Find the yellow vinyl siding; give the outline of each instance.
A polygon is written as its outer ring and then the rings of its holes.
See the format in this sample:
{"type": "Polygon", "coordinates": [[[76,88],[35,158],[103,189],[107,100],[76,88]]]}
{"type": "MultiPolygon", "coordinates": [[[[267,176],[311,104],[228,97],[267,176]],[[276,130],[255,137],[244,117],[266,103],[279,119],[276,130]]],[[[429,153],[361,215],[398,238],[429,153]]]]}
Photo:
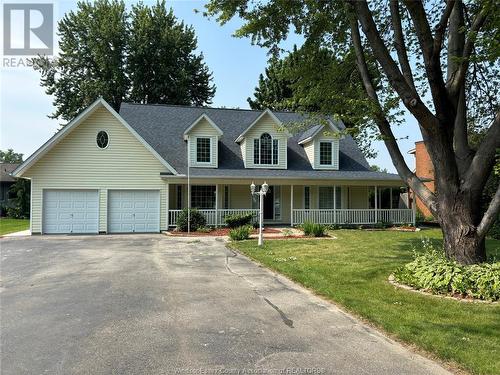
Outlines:
{"type": "Polygon", "coordinates": [[[287,169],[287,143],[288,135],[279,129],[279,125],[274,121],[270,115],[266,114],[245,134],[245,151],[243,156],[245,161],[245,168],[287,169]],[[278,139],[278,165],[258,165],[254,164],[254,139],[259,138],[264,133],[269,133],[273,139],[278,139]]]}
{"type": "Polygon", "coordinates": [[[364,187],[360,186],[361,187],[349,187],[349,208],[356,209],[367,209],[368,207],[368,187],[364,187]]]}
{"type": "Polygon", "coordinates": [[[247,144],[246,139],[243,139],[240,144],[241,153],[244,164],[244,167],[247,168],[247,163],[246,165],[247,160],[246,157],[247,153],[246,150],[246,146],[247,144]]]}
{"type": "Polygon", "coordinates": [[[310,163],[314,168],[315,164],[314,158],[315,156],[314,150],[315,150],[314,142],[312,141],[310,141],[303,146],[307,157],[310,163]]]}
{"type": "Polygon", "coordinates": [[[23,174],[33,179],[32,233],[40,233],[42,229],[42,197],[43,189],[99,189],[99,231],[107,232],[107,190],[116,189],[137,189],[160,190],[160,229],[166,229],[166,184],[160,179],[160,173],[166,171],[165,166],[145,148],[143,144],[110,113],[105,108],[100,107],[23,174]],[[105,149],[99,149],[96,144],[96,133],[101,130],[107,131],[109,138],[109,146],[105,149]]]}
{"type": "Polygon", "coordinates": [[[207,120],[203,118],[192,128],[189,132],[190,139],[189,140],[190,158],[191,166],[196,167],[218,168],[218,132],[207,120]],[[198,163],[196,157],[196,138],[211,138],[211,163],[198,163]]]}

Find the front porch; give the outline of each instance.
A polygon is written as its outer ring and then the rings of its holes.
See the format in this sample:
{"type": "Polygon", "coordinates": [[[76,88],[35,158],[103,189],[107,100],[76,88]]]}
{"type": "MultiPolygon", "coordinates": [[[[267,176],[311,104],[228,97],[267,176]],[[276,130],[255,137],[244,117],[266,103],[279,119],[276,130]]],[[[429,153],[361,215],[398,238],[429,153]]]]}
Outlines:
{"type": "MultiPolygon", "coordinates": [[[[266,225],[274,224],[296,226],[308,221],[329,225],[374,225],[378,223],[406,224],[415,223],[415,212],[410,206],[406,189],[398,186],[339,185],[316,184],[300,185],[268,182],[271,188],[264,201],[264,221],[266,225]]],[[[253,214],[257,219],[259,211],[257,200],[250,195],[250,180],[247,184],[230,184],[224,183],[211,185],[198,183],[191,184],[189,189],[187,184],[168,184],[169,197],[168,226],[175,227],[180,213],[187,207],[197,208],[206,218],[208,226],[225,226],[225,216],[236,214],[253,214]],[[190,199],[187,198],[190,190],[190,199]]]]}

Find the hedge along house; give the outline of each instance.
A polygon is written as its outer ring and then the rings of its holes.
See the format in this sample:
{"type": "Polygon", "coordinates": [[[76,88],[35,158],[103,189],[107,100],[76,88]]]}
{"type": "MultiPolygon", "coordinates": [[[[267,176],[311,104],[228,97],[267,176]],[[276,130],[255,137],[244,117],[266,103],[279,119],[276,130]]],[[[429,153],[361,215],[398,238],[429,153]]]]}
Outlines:
{"type": "Polygon", "coordinates": [[[299,134],[288,134],[285,124],[304,120],[303,115],[289,112],[282,112],[159,105],[122,104],[120,113],[115,112],[103,99],[99,99],[51,138],[13,172],[13,176],[31,179],[31,233],[95,233],[158,232],[174,226],[181,210],[190,204],[206,215],[208,225],[223,225],[225,215],[237,213],[257,213],[258,203],[250,194],[250,183],[261,184],[265,181],[271,186],[265,198],[264,217],[266,224],[298,225],[307,220],[327,224],[374,224],[378,222],[406,223],[414,221],[414,215],[402,198],[401,181],[397,175],[370,171],[367,163],[351,136],[337,137],[333,133],[344,128],[342,123],[332,121],[327,125],[316,125],[299,134]],[[188,189],[188,164],[190,180],[188,189]]]}

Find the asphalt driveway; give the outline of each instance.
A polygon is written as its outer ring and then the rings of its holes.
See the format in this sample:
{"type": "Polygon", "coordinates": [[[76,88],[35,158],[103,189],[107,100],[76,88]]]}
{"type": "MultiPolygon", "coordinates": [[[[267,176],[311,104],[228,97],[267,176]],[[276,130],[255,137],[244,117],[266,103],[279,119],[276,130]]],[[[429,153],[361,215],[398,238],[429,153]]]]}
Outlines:
{"type": "Polygon", "coordinates": [[[121,236],[54,236],[1,239],[1,371],[2,375],[19,374],[153,374],[267,373],[303,374],[308,373],[369,374],[445,374],[445,370],[433,362],[411,352],[322,300],[283,278],[226,249],[223,243],[214,239],[179,239],[158,235],[125,235],[121,236]]]}

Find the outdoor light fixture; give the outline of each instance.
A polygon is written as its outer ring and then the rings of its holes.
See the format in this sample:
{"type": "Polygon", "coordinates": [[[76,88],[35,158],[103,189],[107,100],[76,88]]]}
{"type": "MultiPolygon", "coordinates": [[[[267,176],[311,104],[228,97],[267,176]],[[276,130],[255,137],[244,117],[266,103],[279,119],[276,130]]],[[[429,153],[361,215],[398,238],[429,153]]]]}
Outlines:
{"type": "Polygon", "coordinates": [[[258,195],[259,197],[259,229],[258,246],[262,246],[263,244],[263,204],[264,200],[263,199],[269,189],[269,185],[265,182],[264,183],[261,187],[260,191],[258,192],[255,191],[256,187],[254,183],[252,182],[250,186],[251,194],[254,195],[258,195]]]}

